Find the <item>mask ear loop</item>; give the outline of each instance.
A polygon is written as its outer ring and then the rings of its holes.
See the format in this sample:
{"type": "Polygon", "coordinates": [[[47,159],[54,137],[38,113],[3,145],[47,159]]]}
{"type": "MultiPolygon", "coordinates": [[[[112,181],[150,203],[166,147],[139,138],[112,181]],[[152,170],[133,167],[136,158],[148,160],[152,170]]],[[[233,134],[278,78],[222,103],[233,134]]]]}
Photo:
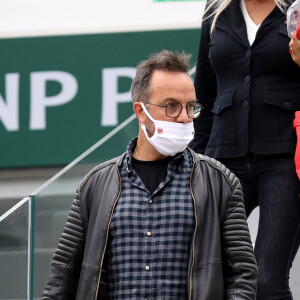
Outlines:
{"type": "Polygon", "coordinates": [[[157,120],[153,119],[153,118],[149,113],[146,108],[145,109],[144,103],[140,102],[142,107],[144,111],[151,121],[155,124],[155,121],[157,120]]]}
{"type": "MultiPolygon", "coordinates": [[[[141,106],[146,114],[149,118],[149,119],[153,121],[153,118],[152,118],[142,102],[140,102],[141,106]]],[[[145,136],[146,134],[146,136],[149,141],[150,137],[148,135],[146,128],[146,126],[143,122],[141,125],[142,131],[143,129],[145,136]]],[[[154,123],[155,125],[155,122],[154,123]]]]}

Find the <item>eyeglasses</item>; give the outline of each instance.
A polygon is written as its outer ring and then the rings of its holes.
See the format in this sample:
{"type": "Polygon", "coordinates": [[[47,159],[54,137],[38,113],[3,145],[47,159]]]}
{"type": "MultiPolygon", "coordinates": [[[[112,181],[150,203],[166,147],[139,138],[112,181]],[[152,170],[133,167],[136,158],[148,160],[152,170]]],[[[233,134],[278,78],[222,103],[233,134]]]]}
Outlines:
{"type": "Polygon", "coordinates": [[[149,103],[146,102],[145,104],[152,105],[165,108],[165,112],[168,117],[175,118],[179,116],[184,106],[186,109],[189,118],[195,119],[199,117],[203,108],[201,104],[195,103],[191,103],[185,106],[182,105],[182,104],[176,102],[172,103],[169,103],[165,105],[161,105],[149,103]]]}

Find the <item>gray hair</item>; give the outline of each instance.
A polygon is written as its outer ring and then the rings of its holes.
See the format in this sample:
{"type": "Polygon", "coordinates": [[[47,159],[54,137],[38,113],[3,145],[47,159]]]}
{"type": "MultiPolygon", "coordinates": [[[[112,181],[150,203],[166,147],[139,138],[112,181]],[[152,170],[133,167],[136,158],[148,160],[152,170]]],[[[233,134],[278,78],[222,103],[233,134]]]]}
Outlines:
{"type": "MultiPolygon", "coordinates": [[[[230,4],[233,0],[212,0],[207,6],[203,14],[203,16],[205,16],[204,20],[206,20],[212,17],[212,23],[210,31],[210,33],[212,33],[215,27],[217,20],[219,16],[230,4]]],[[[278,8],[285,14],[289,5],[286,0],[274,0],[275,3],[278,8]]]]}
{"type": "Polygon", "coordinates": [[[173,53],[170,51],[164,50],[162,51],[151,55],[148,60],[143,61],[138,65],[136,75],[132,83],[131,88],[131,96],[133,102],[142,101],[148,101],[150,97],[150,83],[153,72],[157,70],[176,72],[182,72],[187,73],[189,66],[189,62],[191,55],[186,55],[183,51],[181,54],[177,53],[173,53]]]}

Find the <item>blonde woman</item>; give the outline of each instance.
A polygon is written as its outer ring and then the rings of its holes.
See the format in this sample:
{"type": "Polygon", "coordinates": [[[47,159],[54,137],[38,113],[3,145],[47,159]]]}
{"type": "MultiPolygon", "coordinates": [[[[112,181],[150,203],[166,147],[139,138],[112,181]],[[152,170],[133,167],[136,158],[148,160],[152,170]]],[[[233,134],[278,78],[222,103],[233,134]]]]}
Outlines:
{"type": "Polygon", "coordinates": [[[300,218],[299,181],[296,174],[293,158],[296,142],[296,136],[293,127],[294,112],[300,109],[300,41],[293,35],[292,40],[288,37],[285,12],[291,3],[280,0],[216,0],[208,2],[203,20],[195,80],[197,99],[204,108],[200,118],[194,120],[196,135],[190,146],[196,151],[218,159],[236,174],[242,183],[248,217],[255,207],[260,206],[259,228],[255,246],[255,250],[258,266],[258,300],[284,299],[289,300],[293,299],[289,286],[289,271],[299,246],[299,222],[300,218]]]}

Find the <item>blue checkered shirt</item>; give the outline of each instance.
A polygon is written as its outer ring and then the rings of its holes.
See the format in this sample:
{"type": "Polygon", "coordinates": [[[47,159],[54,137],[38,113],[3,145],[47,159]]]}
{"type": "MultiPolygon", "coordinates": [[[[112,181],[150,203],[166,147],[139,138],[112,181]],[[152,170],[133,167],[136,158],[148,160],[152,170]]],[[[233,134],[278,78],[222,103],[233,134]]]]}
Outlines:
{"type": "Polygon", "coordinates": [[[107,286],[106,291],[107,299],[133,300],[138,299],[170,299],[183,300],[187,299],[187,292],[188,264],[195,224],[194,208],[189,186],[193,161],[190,153],[187,149],[181,154],[177,155],[168,165],[167,176],[151,195],[137,174],[132,168],[131,163],[132,152],[135,148],[136,138],[129,144],[120,170],[122,186],[121,194],[114,211],[110,227],[108,245],[104,264],[107,286]]]}

